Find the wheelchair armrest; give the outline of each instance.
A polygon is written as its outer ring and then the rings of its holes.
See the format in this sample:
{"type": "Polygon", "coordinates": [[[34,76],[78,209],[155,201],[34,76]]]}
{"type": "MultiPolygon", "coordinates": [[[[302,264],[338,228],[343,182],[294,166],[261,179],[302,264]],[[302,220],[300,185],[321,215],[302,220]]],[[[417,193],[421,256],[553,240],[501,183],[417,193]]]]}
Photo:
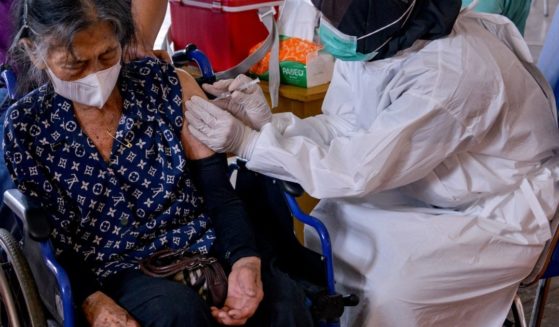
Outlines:
{"type": "MultiPolygon", "coordinates": [[[[274,180],[280,187],[282,191],[294,197],[298,197],[304,194],[304,190],[299,184],[274,178],[274,180]]],[[[229,164],[229,172],[231,175],[233,171],[246,166],[246,160],[239,158],[237,158],[236,162],[229,164]]]]}
{"type": "Polygon", "coordinates": [[[24,231],[27,232],[32,239],[40,242],[48,240],[52,229],[42,208],[38,204],[28,197],[23,194],[17,189],[11,189],[4,192],[4,202],[15,214],[22,222],[23,224],[24,231]]]}
{"type": "Polygon", "coordinates": [[[55,252],[49,240],[52,228],[48,222],[47,217],[43,209],[37,202],[26,196],[16,189],[11,189],[4,192],[4,202],[21,221],[23,225],[24,236],[26,239],[23,246],[26,257],[32,262],[31,269],[35,280],[40,290],[40,295],[49,313],[59,324],[59,326],[74,326],[75,319],[74,314],[73,298],[69,278],[63,267],[56,261],[55,252]]]}

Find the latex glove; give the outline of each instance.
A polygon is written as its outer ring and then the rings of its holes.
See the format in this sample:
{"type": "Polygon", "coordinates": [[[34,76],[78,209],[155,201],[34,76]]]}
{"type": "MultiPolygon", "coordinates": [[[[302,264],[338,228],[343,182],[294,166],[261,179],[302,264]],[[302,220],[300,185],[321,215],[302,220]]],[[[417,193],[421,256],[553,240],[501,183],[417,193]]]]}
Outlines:
{"type": "Polygon", "coordinates": [[[82,306],[85,316],[91,327],[112,327],[116,326],[129,327],[140,327],[139,323],[123,308],[120,306],[104,293],[97,291],[86,298],[82,306]]]}
{"type": "Polygon", "coordinates": [[[250,128],[234,117],[228,112],[218,107],[212,103],[198,96],[193,96],[186,104],[187,111],[184,114],[189,125],[188,127],[193,136],[213,150],[217,152],[227,152],[234,153],[248,160],[251,156],[259,133],[250,128]]]}
{"type": "Polygon", "coordinates": [[[211,307],[211,312],[213,316],[220,324],[227,325],[244,325],[248,319],[254,315],[264,295],[262,285],[260,268],[261,268],[259,257],[246,257],[238,260],[233,264],[231,273],[228,278],[228,291],[226,300],[222,308],[211,307]]]}
{"type": "Polygon", "coordinates": [[[242,85],[253,80],[247,76],[240,74],[235,79],[221,80],[213,84],[203,84],[202,87],[206,92],[215,96],[219,96],[223,93],[232,91],[231,97],[211,101],[218,106],[227,110],[237,118],[250,127],[259,131],[263,125],[271,121],[272,117],[272,113],[261,88],[257,85],[253,85],[242,91],[234,91],[242,85]]]}

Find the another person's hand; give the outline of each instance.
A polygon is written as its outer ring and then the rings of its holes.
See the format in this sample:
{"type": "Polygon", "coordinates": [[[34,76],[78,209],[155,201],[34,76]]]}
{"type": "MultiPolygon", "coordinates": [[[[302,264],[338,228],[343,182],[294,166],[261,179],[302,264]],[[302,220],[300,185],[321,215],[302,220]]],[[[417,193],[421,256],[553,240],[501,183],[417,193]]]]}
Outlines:
{"type": "Polygon", "coordinates": [[[262,126],[271,121],[272,117],[272,113],[261,88],[257,85],[253,85],[242,91],[235,91],[242,85],[253,80],[247,76],[241,74],[234,79],[220,80],[213,84],[205,84],[201,87],[208,93],[217,96],[226,92],[232,92],[231,97],[211,101],[218,106],[227,110],[237,118],[250,127],[258,131],[262,126]]]}
{"type": "Polygon", "coordinates": [[[124,55],[124,60],[127,62],[148,57],[157,58],[164,62],[168,63],[172,63],[172,60],[168,52],[164,50],[156,50],[150,49],[141,45],[139,45],[132,47],[126,47],[124,55]]]}
{"type": "Polygon", "coordinates": [[[119,326],[126,327],[140,327],[139,323],[123,308],[120,306],[104,293],[97,291],[86,298],[82,305],[85,316],[90,326],[95,327],[115,327],[119,326]]]}
{"type": "Polygon", "coordinates": [[[208,101],[198,96],[193,96],[190,100],[186,102],[186,110],[185,115],[188,123],[188,127],[193,136],[213,150],[217,152],[225,152],[234,153],[246,159],[250,159],[257,138],[259,133],[250,128],[234,117],[228,112],[220,108],[208,101]]]}
{"type": "Polygon", "coordinates": [[[211,312],[214,317],[220,324],[227,325],[244,325],[249,318],[253,316],[264,296],[261,279],[261,265],[259,257],[246,257],[238,260],[233,264],[231,273],[228,278],[228,294],[223,308],[211,307],[211,312]]]}
{"type": "Polygon", "coordinates": [[[183,142],[185,150],[187,154],[187,158],[191,160],[195,160],[202,159],[206,158],[214,154],[214,151],[213,151],[203,143],[193,136],[188,127],[188,121],[186,121],[183,127],[182,136],[185,142],[183,142]]]}

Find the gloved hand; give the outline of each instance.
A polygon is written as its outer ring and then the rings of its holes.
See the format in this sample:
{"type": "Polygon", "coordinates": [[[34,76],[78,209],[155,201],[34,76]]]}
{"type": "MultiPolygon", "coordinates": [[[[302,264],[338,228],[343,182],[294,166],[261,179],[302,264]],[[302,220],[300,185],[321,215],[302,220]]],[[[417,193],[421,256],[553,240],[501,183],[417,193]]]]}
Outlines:
{"type": "Polygon", "coordinates": [[[259,133],[238,120],[229,113],[210,102],[197,96],[193,96],[186,104],[187,111],[185,112],[185,116],[189,125],[188,127],[193,136],[216,152],[232,152],[247,160],[251,157],[259,133]]]}
{"type": "Polygon", "coordinates": [[[208,93],[217,97],[225,92],[232,91],[231,97],[211,101],[218,106],[227,110],[237,118],[250,127],[258,131],[262,126],[271,121],[272,115],[270,108],[264,96],[262,89],[257,85],[252,85],[246,89],[241,91],[234,91],[242,85],[251,81],[250,77],[240,74],[235,79],[221,80],[211,85],[206,83],[201,87],[208,93]]]}

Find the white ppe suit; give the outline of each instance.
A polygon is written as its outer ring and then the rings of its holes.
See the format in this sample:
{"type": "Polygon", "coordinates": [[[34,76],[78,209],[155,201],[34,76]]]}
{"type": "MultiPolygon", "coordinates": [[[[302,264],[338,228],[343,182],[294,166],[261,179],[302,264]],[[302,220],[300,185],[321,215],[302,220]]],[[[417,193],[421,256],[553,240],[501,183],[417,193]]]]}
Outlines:
{"type": "MultiPolygon", "coordinates": [[[[247,166],[254,171],[300,183],[307,192],[322,200],[312,213],[327,225],[332,238],[336,281],[339,291],[356,293],[362,299],[358,307],[345,309],[342,326],[451,326],[494,327],[502,325],[520,281],[529,274],[550,234],[549,220],[553,217],[559,202],[558,186],[559,174],[559,133],[549,100],[536,81],[519,60],[533,61],[521,36],[508,19],[495,15],[462,12],[459,16],[450,36],[432,41],[421,40],[390,58],[371,62],[336,62],[334,75],[324,102],[322,115],[301,119],[289,113],[274,115],[272,123],[264,126],[247,166]]],[[[317,238],[307,230],[307,242],[318,249],[317,238]]]]}

